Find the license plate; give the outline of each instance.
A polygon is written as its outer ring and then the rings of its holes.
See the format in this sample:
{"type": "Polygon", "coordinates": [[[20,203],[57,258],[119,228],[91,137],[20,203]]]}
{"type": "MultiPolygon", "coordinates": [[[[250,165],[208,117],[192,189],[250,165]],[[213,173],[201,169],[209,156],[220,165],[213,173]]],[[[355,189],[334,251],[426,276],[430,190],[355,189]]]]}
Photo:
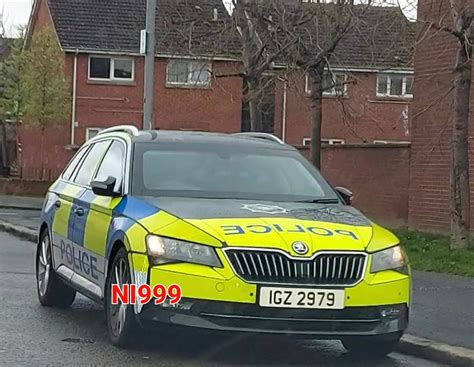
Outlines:
{"type": "Polygon", "coordinates": [[[289,308],[331,309],[344,309],[345,291],[341,290],[311,289],[305,288],[288,288],[262,287],[260,290],[259,305],[262,307],[289,308]]]}

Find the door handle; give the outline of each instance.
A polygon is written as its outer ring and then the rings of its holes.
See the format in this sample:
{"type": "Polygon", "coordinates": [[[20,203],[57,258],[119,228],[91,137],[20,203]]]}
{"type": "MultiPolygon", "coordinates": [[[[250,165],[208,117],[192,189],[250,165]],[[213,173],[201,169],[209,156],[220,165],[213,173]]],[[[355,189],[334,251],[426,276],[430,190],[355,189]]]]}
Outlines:
{"type": "Polygon", "coordinates": [[[77,208],[74,210],[75,214],[77,214],[79,216],[83,216],[84,214],[84,209],[82,208],[77,208]]]}
{"type": "Polygon", "coordinates": [[[60,208],[61,206],[61,202],[62,201],[58,200],[54,203],[54,205],[56,208],[60,208]]]}

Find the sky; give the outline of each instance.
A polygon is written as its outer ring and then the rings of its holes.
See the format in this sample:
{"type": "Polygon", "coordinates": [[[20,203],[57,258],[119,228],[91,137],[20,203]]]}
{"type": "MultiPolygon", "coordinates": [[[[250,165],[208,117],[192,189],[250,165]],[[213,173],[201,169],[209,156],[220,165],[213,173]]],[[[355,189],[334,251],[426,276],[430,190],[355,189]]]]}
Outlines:
{"type": "MultiPolygon", "coordinates": [[[[14,36],[18,25],[26,25],[28,22],[33,0],[0,0],[0,11],[3,15],[2,17],[5,31],[8,36],[14,36]]],[[[407,4],[413,4],[415,0],[386,0],[387,2],[392,1],[399,2],[401,7],[406,10],[405,12],[409,18],[413,18],[417,15],[414,6],[407,4]]],[[[231,2],[231,0],[223,0],[225,4],[231,2]]]]}
{"type": "Polygon", "coordinates": [[[19,25],[26,25],[28,22],[33,0],[0,0],[0,13],[2,14],[2,18],[5,32],[7,36],[14,36],[16,32],[16,27],[19,25]]]}

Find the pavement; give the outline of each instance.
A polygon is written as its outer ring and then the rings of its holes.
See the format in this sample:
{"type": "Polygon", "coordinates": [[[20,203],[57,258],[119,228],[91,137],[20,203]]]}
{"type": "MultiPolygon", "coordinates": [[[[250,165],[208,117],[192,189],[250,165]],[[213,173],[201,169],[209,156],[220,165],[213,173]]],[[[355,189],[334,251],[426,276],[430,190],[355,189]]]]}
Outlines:
{"type": "Polygon", "coordinates": [[[474,278],[443,274],[420,272],[415,271],[413,279],[413,302],[411,310],[411,318],[408,333],[420,337],[474,350],[474,278]]]}
{"type": "MultiPolygon", "coordinates": [[[[458,365],[469,366],[474,366],[474,278],[469,278],[450,275],[420,272],[415,271],[413,277],[413,302],[411,312],[411,318],[407,336],[400,350],[410,353],[430,358],[436,356],[436,360],[458,365]]],[[[6,228],[3,223],[3,230],[7,229],[16,234],[28,239],[34,239],[39,223],[39,215],[42,203],[37,199],[22,199],[0,197],[0,222],[12,223],[11,228],[6,228]]],[[[10,237],[9,241],[19,242],[10,237]]],[[[0,343],[0,362],[2,355],[0,343]]],[[[0,245],[4,242],[0,240],[0,245]]]]}
{"type": "Polygon", "coordinates": [[[8,195],[0,195],[0,208],[26,209],[41,210],[44,199],[43,198],[33,197],[12,196],[8,195]]]}
{"type": "Polygon", "coordinates": [[[39,229],[40,221],[40,214],[44,199],[42,198],[30,197],[8,196],[0,195],[0,221],[9,223],[35,230],[39,229]]]}
{"type": "Polygon", "coordinates": [[[40,307],[37,299],[34,272],[34,261],[35,247],[31,242],[19,239],[9,234],[0,232],[0,366],[97,365],[128,366],[142,365],[171,366],[296,366],[356,366],[411,367],[446,366],[439,363],[398,353],[393,353],[377,363],[357,362],[350,359],[339,342],[329,342],[299,341],[282,337],[222,334],[170,328],[165,326],[153,332],[145,332],[141,335],[136,347],[128,350],[121,350],[114,347],[108,341],[103,308],[79,295],[70,309],[64,310],[40,307]]]}

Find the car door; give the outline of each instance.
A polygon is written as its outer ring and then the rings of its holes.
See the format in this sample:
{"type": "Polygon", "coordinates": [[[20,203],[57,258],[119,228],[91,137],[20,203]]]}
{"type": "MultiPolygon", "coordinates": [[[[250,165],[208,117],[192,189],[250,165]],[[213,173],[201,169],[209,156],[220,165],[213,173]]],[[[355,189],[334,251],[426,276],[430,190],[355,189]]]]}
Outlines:
{"type": "Polygon", "coordinates": [[[73,198],[68,227],[68,241],[60,244],[61,256],[58,260],[71,271],[69,273],[63,274],[74,286],[90,296],[97,298],[101,298],[101,291],[97,284],[101,282],[103,278],[104,266],[104,260],[98,257],[93,253],[84,247],[85,227],[90,210],[87,200],[87,194],[89,190],[91,181],[105,153],[112,142],[110,139],[96,142],[90,145],[90,147],[70,180],[70,186],[79,189],[79,193],[73,198]]]}
{"type": "MultiPolygon", "coordinates": [[[[94,253],[100,259],[106,259],[107,255],[107,242],[110,231],[113,218],[113,210],[121,201],[124,188],[124,174],[125,168],[127,147],[124,141],[118,139],[113,141],[105,155],[93,179],[99,181],[105,181],[108,177],[112,177],[116,179],[114,190],[119,194],[115,198],[100,196],[96,195],[89,187],[82,200],[87,202],[89,210],[84,232],[84,247],[94,253]]],[[[101,283],[102,287],[105,283],[105,279],[101,283]]]]}
{"type": "Polygon", "coordinates": [[[67,259],[66,248],[66,244],[72,241],[72,232],[74,217],[73,208],[75,199],[82,194],[83,188],[75,185],[72,181],[84,158],[91,147],[88,145],[81,148],[66,168],[62,175],[51,188],[48,195],[43,213],[43,220],[50,224],[53,247],[53,266],[56,270],[63,264],[67,263],[67,259]]]}
{"type": "Polygon", "coordinates": [[[85,228],[90,209],[90,201],[87,194],[90,192],[90,184],[94,176],[103,157],[113,141],[109,139],[94,143],[81,165],[73,181],[75,185],[77,185],[83,188],[82,194],[75,199],[73,207],[74,217],[73,231],[72,238],[72,242],[80,247],[84,247],[85,228]]]}

